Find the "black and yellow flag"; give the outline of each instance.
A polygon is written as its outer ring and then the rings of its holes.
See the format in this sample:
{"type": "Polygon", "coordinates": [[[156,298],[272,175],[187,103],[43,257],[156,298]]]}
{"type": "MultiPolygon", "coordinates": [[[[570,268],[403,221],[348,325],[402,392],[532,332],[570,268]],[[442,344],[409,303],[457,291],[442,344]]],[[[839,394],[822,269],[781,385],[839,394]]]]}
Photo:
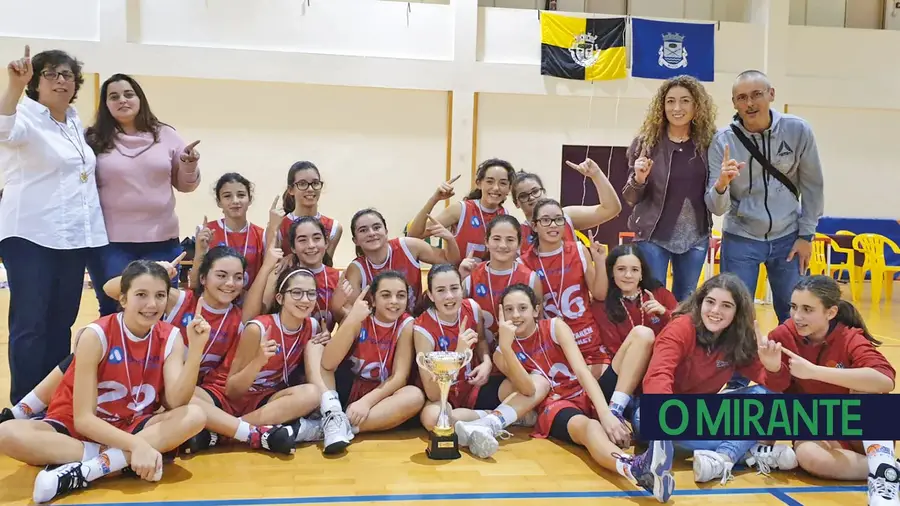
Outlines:
{"type": "Polygon", "coordinates": [[[621,79],[627,77],[625,40],[626,18],[582,18],[566,16],[547,12],[541,12],[541,74],[568,79],[585,80],[604,80],[621,79]]]}

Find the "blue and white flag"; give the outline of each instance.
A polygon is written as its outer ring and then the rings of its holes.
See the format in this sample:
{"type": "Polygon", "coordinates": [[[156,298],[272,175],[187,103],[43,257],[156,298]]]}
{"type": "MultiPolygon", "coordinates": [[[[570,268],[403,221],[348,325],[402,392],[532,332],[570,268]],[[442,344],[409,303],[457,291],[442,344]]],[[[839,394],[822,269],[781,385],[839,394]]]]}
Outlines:
{"type": "Polygon", "coordinates": [[[710,23],[695,23],[669,22],[632,18],[632,76],[637,77],[657,79],[666,79],[679,75],[691,75],[701,81],[714,81],[715,53],[715,25],[710,23]]]}

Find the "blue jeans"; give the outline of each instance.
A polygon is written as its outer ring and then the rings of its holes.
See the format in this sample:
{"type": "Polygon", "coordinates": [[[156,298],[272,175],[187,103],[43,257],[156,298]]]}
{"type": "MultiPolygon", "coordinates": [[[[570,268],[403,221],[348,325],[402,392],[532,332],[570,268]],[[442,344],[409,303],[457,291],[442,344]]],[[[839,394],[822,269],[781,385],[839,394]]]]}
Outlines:
{"type": "MultiPolygon", "coordinates": [[[[746,455],[749,451],[757,442],[752,440],[745,441],[735,440],[711,440],[707,441],[704,440],[700,441],[673,441],[676,450],[691,452],[695,450],[709,450],[729,456],[734,464],[739,464],[743,462],[746,455]]],[[[729,395],[748,395],[771,394],[771,391],[760,385],[755,385],[751,387],[746,387],[730,392],[729,395]]],[[[640,433],[640,408],[637,406],[632,421],[635,432],[640,433]]]]}
{"type": "Polygon", "coordinates": [[[720,256],[721,260],[721,271],[735,274],[744,282],[752,296],[755,292],[759,273],[759,265],[765,263],[768,280],[772,290],[773,305],[780,324],[790,318],[790,301],[793,290],[800,279],[799,258],[795,256],[790,262],[786,260],[797,238],[796,233],[771,241],[759,241],[725,233],[722,240],[720,256]]]}
{"type": "Polygon", "coordinates": [[[8,351],[10,374],[10,401],[13,406],[26,395],[71,352],[71,328],[74,324],[79,311],[84,284],[85,265],[90,249],[57,250],[43,247],[20,237],[9,237],[0,242],[0,253],[6,268],[10,297],[8,319],[9,336],[8,351]]]}
{"type": "Polygon", "coordinates": [[[672,262],[673,278],[672,292],[678,302],[687,299],[696,288],[707,254],[708,244],[692,248],[683,254],[675,254],[650,241],[640,241],[636,243],[644,255],[653,276],[665,286],[669,263],[672,262]]]}
{"type": "MultiPolygon", "coordinates": [[[[118,312],[118,301],[114,300],[107,296],[103,290],[103,285],[109,280],[120,275],[130,262],[141,259],[156,261],[172,261],[184,251],[178,239],[171,239],[166,241],[142,243],[112,243],[101,248],[96,249],[88,260],[87,267],[99,304],[100,315],[104,316],[118,312]]],[[[173,281],[173,287],[178,287],[178,275],[173,281]]]]}

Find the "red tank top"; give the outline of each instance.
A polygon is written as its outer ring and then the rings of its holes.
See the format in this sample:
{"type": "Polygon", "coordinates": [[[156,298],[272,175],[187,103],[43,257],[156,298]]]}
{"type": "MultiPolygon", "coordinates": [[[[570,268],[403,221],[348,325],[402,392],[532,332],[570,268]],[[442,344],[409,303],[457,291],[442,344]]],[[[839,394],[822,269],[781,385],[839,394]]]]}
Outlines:
{"type": "Polygon", "coordinates": [[[278,350],[259,371],[250,388],[250,392],[276,391],[287,387],[289,378],[293,372],[302,362],[304,349],[307,343],[319,330],[317,321],[312,318],[306,318],[300,327],[292,332],[282,327],[280,318],[278,314],[268,314],[259,316],[247,323],[258,325],[261,330],[261,339],[268,340],[274,340],[278,346],[278,350]]]}
{"type": "Polygon", "coordinates": [[[555,332],[555,326],[556,318],[537,321],[537,331],[525,338],[516,338],[512,344],[512,348],[517,358],[527,372],[544,377],[551,383],[551,394],[564,399],[575,398],[583,392],[583,388],[572,370],[563,350],[558,341],[555,332]]]}
{"type": "Polygon", "coordinates": [[[322,265],[318,270],[314,270],[317,292],[316,308],[312,316],[320,322],[324,321],[327,329],[332,330],[336,324],[330,305],[332,301],[334,292],[338,286],[340,278],[340,271],[328,266],[322,265]]]}
{"type": "MultiPolygon", "coordinates": [[[[520,253],[523,257],[532,249],[535,240],[533,236],[533,228],[528,220],[521,223],[522,245],[520,248],[520,253]]],[[[574,225],[570,217],[564,212],[566,223],[564,234],[564,241],[570,241],[577,242],[576,238],[574,225]]]]}
{"type": "MultiPolygon", "coordinates": [[[[211,328],[209,340],[204,348],[201,361],[199,383],[203,384],[215,382],[220,375],[224,374],[223,382],[227,377],[230,366],[230,360],[225,363],[230,352],[237,347],[244,326],[242,322],[242,312],[240,308],[233,304],[221,310],[211,308],[204,304],[201,310],[202,317],[208,322],[211,328]]],[[[173,324],[179,328],[186,347],[188,346],[187,335],[187,326],[193,319],[196,313],[199,299],[194,292],[181,290],[179,298],[173,307],[172,311],[164,316],[163,321],[173,324]]]]}
{"type": "MultiPolygon", "coordinates": [[[[472,299],[463,299],[456,322],[451,324],[438,321],[438,316],[434,309],[427,310],[415,320],[415,330],[428,338],[432,345],[434,351],[456,351],[461,322],[465,319],[467,328],[476,330],[482,313],[477,303],[472,299]]],[[[459,381],[465,380],[465,374],[470,373],[472,368],[479,363],[476,351],[473,348],[473,359],[467,365],[464,370],[460,370],[459,381]]]]}
{"type": "Polygon", "coordinates": [[[362,324],[356,340],[352,346],[347,358],[350,362],[353,373],[361,380],[372,381],[382,383],[387,380],[391,373],[397,342],[401,333],[406,326],[414,324],[414,319],[409,315],[405,313],[394,323],[388,324],[378,321],[372,316],[367,317],[362,324]]]}
{"type": "Polygon", "coordinates": [[[561,247],[553,252],[539,254],[536,248],[532,248],[527,255],[522,257],[522,262],[536,272],[542,283],[544,297],[543,306],[548,317],[561,317],[570,327],[581,350],[587,354],[593,355],[602,344],[599,329],[589,309],[591,297],[586,278],[588,263],[578,243],[571,241],[564,241],[561,247]]]}
{"type": "Polygon", "coordinates": [[[463,258],[474,252],[473,257],[482,260],[488,259],[489,255],[485,243],[486,226],[494,217],[507,214],[506,210],[502,206],[492,211],[484,209],[481,205],[480,200],[462,200],[459,221],[452,228],[460,253],[463,258]]]}
{"type": "MultiPolygon", "coordinates": [[[[292,246],[289,240],[289,234],[290,228],[293,222],[301,218],[293,213],[288,213],[282,220],[281,224],[277,232],[277,236],[280,242],[283,251],[286,256],[293,253],[292,246]]],[[[336,237],[338,221],[323,215],[320,212],[313,216],[321,222],[326,231],[327,238],[330,242],[336,237]]]]}
{"type": "Polygon", "coordinates": [[[409,287],[408,303],[407,310],[412,311],[422,292],[422,276],[420,263],[406,245],[405,238],[395,238],[388,241],[388,256],[384,263],[379,265],[372,264],[365,256],[358,257],[350,264],[356,266],[361,275],[361,288],[367,286],[381,271],[394,270],[406,276],[409,287]]]}
{"type": "MultiPolygon", "coordinates": [[[[170,324],[161,321],[154,325],[147,337],[139,338],[125,328],[121,312],[100,318],[86,327],[91,329],[98,335],[102,345],[103,356],[97,369],[97,399],[96,416],[110,423],[120,423],[132,420],[140,416],[153,414],[160,408],[164,392],[163,366],[179,336],[179,330],[170,324]]],[[[74,359],[53,395],[48,411],[64,414],[59,418],[69,418],[73,416],[73,394],[75,371],[78,365],[74,359]]],[[[76,340],[82,336],[83,329],[76,335],[76,340]]]]}
{"type": "Polygon", "coordinates": [[[233,248],[245,258],[247,265],[244,278],[244,288],[249,288],[261,268],[266,250],[264,229],[251,223],[240,232],[234,232],[227,229],[222,218],[206,225],[212,232],[212,237],[210,241],[210,247],[221,246],[227,246],[233,248]]]}
{"type": "Polygon", "coordinates": [[[513,284],[522,283],[534,288],[537,283],[537,276],[532,269],[517,261],[512,269],[501,271],[490,269],[489,262],[480,262],[463,282],[467,294],[480,306],[484,320],[484,336],[492,353],[496,347],[498,327],[497,317],[501,294],[506,287],[513,284]]]}

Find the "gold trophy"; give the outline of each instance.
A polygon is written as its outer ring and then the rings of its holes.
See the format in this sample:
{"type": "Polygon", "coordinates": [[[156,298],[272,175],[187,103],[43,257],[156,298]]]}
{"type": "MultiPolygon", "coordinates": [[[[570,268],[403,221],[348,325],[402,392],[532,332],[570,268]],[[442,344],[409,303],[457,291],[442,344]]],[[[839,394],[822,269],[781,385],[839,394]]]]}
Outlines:
{"type": "Polygon", "coordinates": [[[428,458],[435,460],[447,460],[460,458],[458,439],[450,422],[450,410],[448,399],[451,386],[457,379],[459,370],[466,366],[473,358],[473,353],[470,348],[463,352],[437,351],[417,354],[416,361],[421,368],[427,370],[440,389],[440,411],[438,415],[436,424],[430,435],[430,443],[426,451],[428,458]]]}

